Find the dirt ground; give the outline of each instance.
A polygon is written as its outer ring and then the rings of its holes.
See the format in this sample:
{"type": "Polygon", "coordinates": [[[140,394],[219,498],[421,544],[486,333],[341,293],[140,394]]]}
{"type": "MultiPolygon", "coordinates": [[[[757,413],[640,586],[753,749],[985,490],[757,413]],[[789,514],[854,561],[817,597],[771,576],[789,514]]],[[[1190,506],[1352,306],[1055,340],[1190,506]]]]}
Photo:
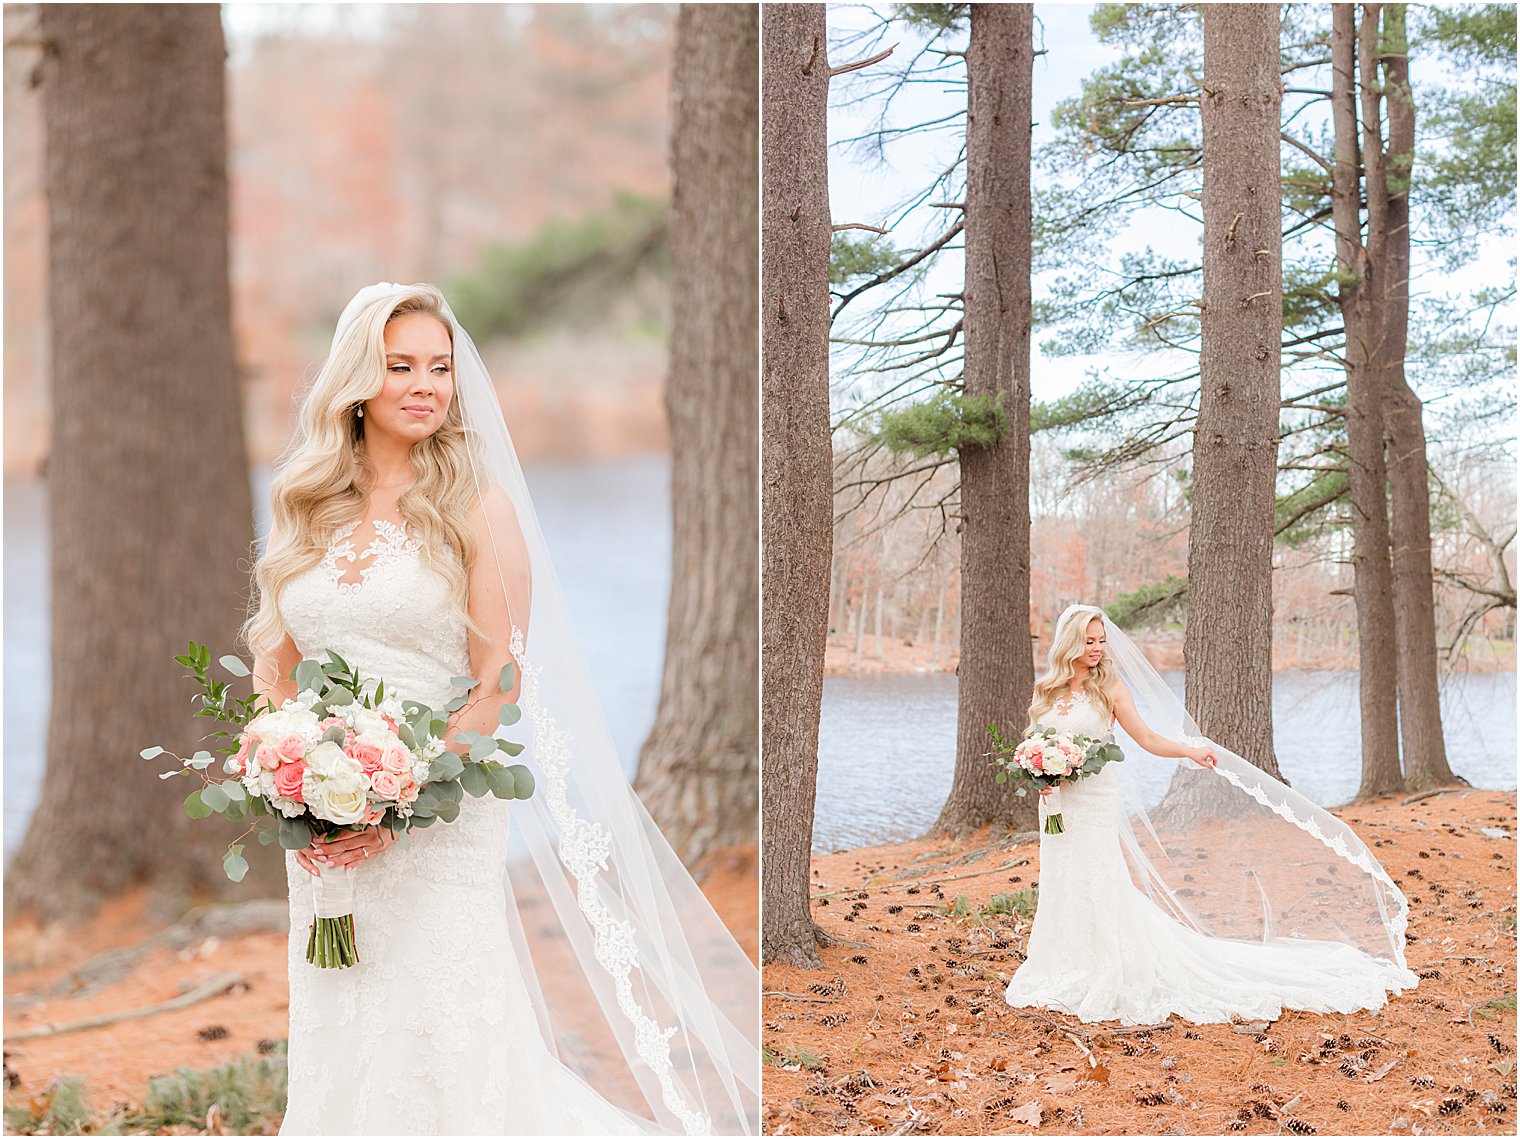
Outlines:
{"type": "Polygon", "coordinates": [[[1380,1014],[1323,1015],[1289,1012],[1272,1024],[1194,1026],[1176,1019],[1152,1031],[1102,1029],[1064,1015],[1007,1007],[1001,994],[1021,959],[1032,919],[1018,916],[952,918],[945,910],[961,894],[974,911],[994,894],[1027,889],[1039,880],[1038,845],[907,843],[814,857],[814,916],[826,932],[864,944],[824,949],[822,971],[773,966],[764,970],[765,1129],[768,1134],[1228,1134],[1515,1134],[1516,800],[1511,792],[1462,791],[1408,803],[1396,797],[1336,811],[1369,842],[1411,901],[1408,964],[1422,976],[1418,989],[1395,997],[1380,1014]]]}
{"type": "MultiPolygon", "coordinates": [[[[118,1104],[140,1106],[150,1079],[182,1065],[203,1069],[249,1055],[287,1035],[286,933],[269,931],[224,938],[208,937],[177,952],[161,946],[137,962],[122,978],[89,995],[36,997],[57,985],[65,985],[82,965],[109,951],[136,945],[161,928],[146,924],[147,895],[138,893],[109,904],[91,925],[77,930],[41,929],[31,924],[14,923],[5,931],[5,1102],[28,1102],[56,1076],[73,1075],[85,1078],[92,1108],[102,1115],[118,1104]],[[140,1008],[176,997],[216,977],[239,973],[242,979],[227,993],[179,1010],[102,1027],[29,1040],[11,1041],[14,1032],[140,1008]]],[[[751,846],[716,853],[702,889],[752,960],[758,960],[757,850],[751,846]]]]}

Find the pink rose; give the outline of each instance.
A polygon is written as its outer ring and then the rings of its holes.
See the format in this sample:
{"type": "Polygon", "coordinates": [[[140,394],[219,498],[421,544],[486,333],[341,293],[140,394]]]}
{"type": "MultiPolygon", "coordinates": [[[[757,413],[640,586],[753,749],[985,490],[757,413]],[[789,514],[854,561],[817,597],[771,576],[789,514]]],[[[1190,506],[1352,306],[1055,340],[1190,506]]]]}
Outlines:
{"type": "Polygon", "coordinates": [[[382,762],[385,771],[399,775],[409,771],[411,764],[411,756],[402,748],[394,747],[386,750],[382,762]]]}
{"type": "Polygon", "coordinates": [[[366,816],[364,821],[366,825],[373,825],[377,824],[383,819],[385,811],[384,807],[377,807],[366,816]]]}
{"type": "Polygon", "coordinates": [[[382,755],[379,748],[370,744],[354,744],[344,750],[359,764],[366,775],[372,775],[381,767],[382,755]]]}
{"type": "Polygon", "coordinates": [[[383,713],[379,716],[393,733],[399,734],[399,729],[394,719],[387,714],[383,713]]]}
{"type": "Polygon", "coordinates": [[[250,756],[257,746],[256,737],[245,731],[240,737],[240,745],[238,750],[232,757],[232,761],[235,766],[235,770],[240,774],[247,774],[250,769],[250,756]]]}
{"type": "Polygon", "coordinates": [[[275,748],[274,762],[270,763],[270,757],[260,757],[265,767],[272,769],[282,763],[291,763],[304,759],[305,744],[299,736],[292,735],[287,737],[275,748]]]}
{"type": "Polygon", "coordinates": [[[1030,765],[1033,770],[1039,772],[1043,772],[1043,758],[1041,752],[1036,751],[1030,754],[1030,765]]]}
{"type": "Polygon", "coordinates": [[[394,800],[398,798],[401,787],[401,782],[398,775],[388,770],[380,769],[371,776],[371,788],[375,795],[384,800],[394,800]]]}
{"type": "Polygon", "coordinates": [[[421,788],[415,779],[408,774],[402,783],[399,794],[399,802],[409,804],[415,801],[421,788]]]}
{"type": "Polygon", "coordinates": [[[274,780],[276,793],[281,797],[298,802],[304,802],[303,793],[303,782],[307,765],[304,759],[299,759],[281,766],[275,771],[274,780]]]}

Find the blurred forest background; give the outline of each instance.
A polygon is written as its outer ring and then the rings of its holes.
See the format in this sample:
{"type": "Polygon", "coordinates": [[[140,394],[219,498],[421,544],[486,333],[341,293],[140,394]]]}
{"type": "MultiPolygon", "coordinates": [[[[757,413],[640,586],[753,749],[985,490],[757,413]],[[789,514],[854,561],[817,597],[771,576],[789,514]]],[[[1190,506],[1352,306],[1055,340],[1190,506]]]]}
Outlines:
{"type": "MultiPolygon", "coordinates": [[[[488,355],[522,460],[618,457],[666,449],[663,374],[668,326],[669,78],[674,32],[673,8],[656,5],[316,5],[227,5],[227,94],[234,334],[251,461],[269,464],[288,438],[298,382],[324,356],[337,314],[358,285],[380,279],[437,282],[488,355]]],[[[42,181],[43,150],[34,5],[5,6],[5,474],[41,473],[49,450],[46,206],[42,181]]]]}

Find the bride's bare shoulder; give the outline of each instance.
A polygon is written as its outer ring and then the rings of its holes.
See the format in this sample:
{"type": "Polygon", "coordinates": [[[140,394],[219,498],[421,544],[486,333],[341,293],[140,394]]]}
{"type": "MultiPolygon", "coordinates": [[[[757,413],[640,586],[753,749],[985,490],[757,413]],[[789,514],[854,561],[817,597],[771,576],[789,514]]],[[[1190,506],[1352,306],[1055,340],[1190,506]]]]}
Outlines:
{"type": "Polygon", "coordinates": [[[503,488],[496,484],[490,484],[477,496],[469,514],[469,522],[478,532],[493,531],[500,525],[511,529],[520,529],[517,512],[511,498],[503,488]]]}

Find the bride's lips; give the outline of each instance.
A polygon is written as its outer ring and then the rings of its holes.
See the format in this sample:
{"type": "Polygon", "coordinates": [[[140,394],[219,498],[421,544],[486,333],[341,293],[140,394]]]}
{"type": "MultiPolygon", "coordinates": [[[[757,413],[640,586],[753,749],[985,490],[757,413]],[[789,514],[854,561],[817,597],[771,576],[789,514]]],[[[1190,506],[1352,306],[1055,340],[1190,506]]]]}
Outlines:
{"type": "Polygon", "coordinates": [[[421,419],[430,417],[433,413],[433,408],[420,405],[409,405],[402,408],[402,410],[416,418],[421,419]]]}

